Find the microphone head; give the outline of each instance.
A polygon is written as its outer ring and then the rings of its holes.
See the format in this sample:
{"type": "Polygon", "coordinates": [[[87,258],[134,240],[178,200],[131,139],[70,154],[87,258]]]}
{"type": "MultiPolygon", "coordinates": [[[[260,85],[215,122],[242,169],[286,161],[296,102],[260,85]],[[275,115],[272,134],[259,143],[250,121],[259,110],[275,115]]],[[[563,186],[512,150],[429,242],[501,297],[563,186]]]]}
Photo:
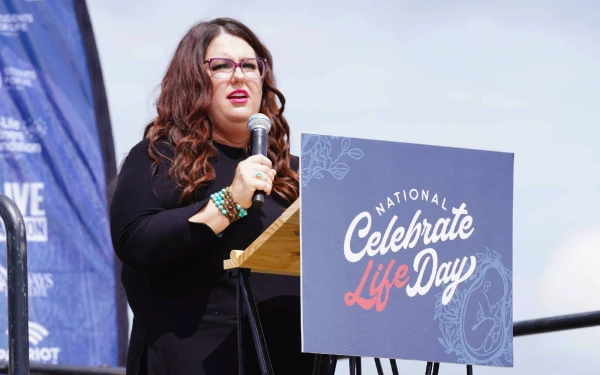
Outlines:
{"type": "Polygon", "coordinates": [[[270,119],[265,115],[261,113],[258,113],[251,116],[248,121],[248,128],[251,132],[255,129],[259,128],[263,128],[267,133],[269,132],[272,124],[271,123],[270,119]]]}

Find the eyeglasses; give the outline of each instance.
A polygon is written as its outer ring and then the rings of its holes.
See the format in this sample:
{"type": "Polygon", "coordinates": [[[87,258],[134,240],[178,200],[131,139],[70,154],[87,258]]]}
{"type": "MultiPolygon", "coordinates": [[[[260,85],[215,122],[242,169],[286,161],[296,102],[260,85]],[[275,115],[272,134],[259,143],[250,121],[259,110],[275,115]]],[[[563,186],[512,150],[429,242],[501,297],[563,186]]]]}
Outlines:
{"type": "Polygon", "coordinates": [[[232,60],[224,58],[211,58],[204,62],[208,64],[211,73],[213,77],[221,79],[228,79],[233,76],[236,68],[239,67],[245,76],[252,79],[260,79],[264,77],[266,72],[266,59],[258,57],[260,58],[248,58],[244,59],[239,63],[237,63],[232,60]]]}

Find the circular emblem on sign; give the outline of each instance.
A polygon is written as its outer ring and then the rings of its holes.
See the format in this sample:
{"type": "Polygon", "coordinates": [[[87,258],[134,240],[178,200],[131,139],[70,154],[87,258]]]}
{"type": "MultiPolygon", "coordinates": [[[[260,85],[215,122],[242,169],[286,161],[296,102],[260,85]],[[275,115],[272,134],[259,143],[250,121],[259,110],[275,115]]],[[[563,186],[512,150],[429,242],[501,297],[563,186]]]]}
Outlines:
{"type": "Polygon", "coordinates": [[[513,363],[512,332],[512,274],[508,268],[504,266],[499,253],[486,249],[486,253],[477,253],[478,266],[474,275],[470,278],[471,282],[464,290],[457,291],[451,302],[444,307],[441,302],[441,294],[437,296],[436,310],[433,319],[438,319],[442,335],[438,340],[446,349],[446,353],[458,355],[458,361],[470,364],[491,364],[495,366],[502,366],[513,363]]]}

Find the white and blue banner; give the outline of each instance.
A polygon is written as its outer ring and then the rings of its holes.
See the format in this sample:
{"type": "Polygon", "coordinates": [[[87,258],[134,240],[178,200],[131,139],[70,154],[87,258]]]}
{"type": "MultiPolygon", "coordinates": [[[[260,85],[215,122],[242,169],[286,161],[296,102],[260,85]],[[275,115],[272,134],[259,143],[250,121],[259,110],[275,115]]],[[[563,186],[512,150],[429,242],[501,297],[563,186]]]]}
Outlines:
{"type": "MultiPolygon", "coordinates": [[[[126,326],[120,325],[126,312],[120,292],[110,237],[107,210],[107,187],[115,173],[114,149],[103,84],[95,45],[85,2],[69,0],[48,1],[0,0],[0,193],[5,194],[17,204],[25,220],[28,245],[29,321],[30,359],[32,363],[62,364],[88,366],[115,366],[122,363],[122,331],[127,332],[126,326]]],[[[7,311],[6,227],[0,223],[0,311],[7,311]]],[[[0,361],[8,361],[7,313],[0,313],[0,361]]]]}

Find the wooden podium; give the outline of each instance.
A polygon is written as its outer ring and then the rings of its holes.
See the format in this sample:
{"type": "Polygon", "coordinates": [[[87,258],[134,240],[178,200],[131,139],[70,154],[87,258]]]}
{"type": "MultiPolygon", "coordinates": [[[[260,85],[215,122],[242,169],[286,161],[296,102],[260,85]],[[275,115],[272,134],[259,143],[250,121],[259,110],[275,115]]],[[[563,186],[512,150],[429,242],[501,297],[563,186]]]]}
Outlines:
{"type": "Polygon", "coordinates": [[[252,272],[286,275],[300,276],[300,199],[298,199],[284,211],[282,215],[274,222],[244,251],[236,250],[231,251],[230,258],[224,261],[224,269],[229,270],[240,268],[248,269],[252,272]]]}

